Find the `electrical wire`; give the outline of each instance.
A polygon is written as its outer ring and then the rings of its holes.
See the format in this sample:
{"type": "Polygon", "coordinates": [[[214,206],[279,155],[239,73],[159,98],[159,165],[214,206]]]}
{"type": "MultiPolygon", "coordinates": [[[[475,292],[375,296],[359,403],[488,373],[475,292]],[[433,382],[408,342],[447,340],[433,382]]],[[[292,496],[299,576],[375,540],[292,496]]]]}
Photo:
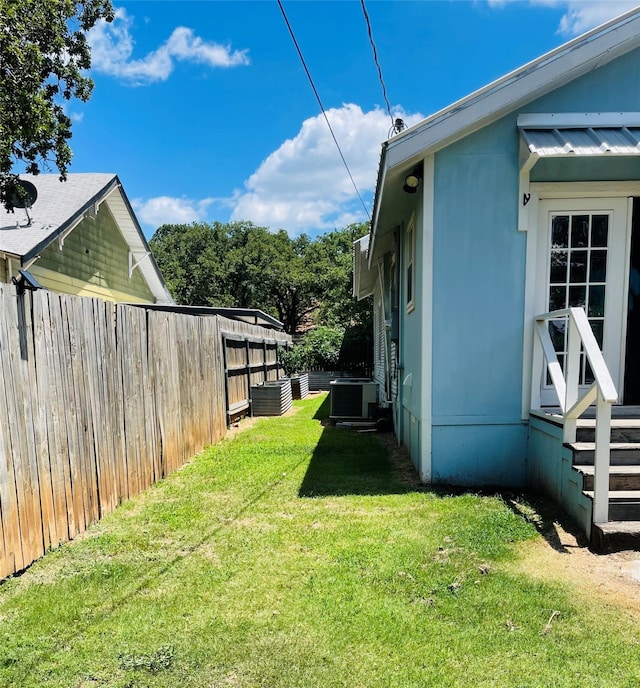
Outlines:
{"type": "Polygon", "coordinates": [[[327,114],[321,100],[308,68],[292,28],[286,14],[283,6],[281,0],[276,0],[302,64],[315,96],[330,132],[352,184],[369,220],[371,220],[371,215],[359,191],[345,158],[328,118],[327,114]]]}
{"type": "Polygon", "coordinates": [[[386,105],[387,111],[391,121],[391,128],[389,131],[389,137],[393,134],[398,134],[406,128],[404,121],[400,118],[394,118],[391,112],[391,108],[387,93],[386,86],[383,78],[381,66],[378,57],[377,49],[374,41],[370,19],[365,4],[365,0],[361,0],[361,5],[367,29],[369,40],[372,48],[374,60],[378,72],[378,76],[382,89],[383,97],[386,105]]]}

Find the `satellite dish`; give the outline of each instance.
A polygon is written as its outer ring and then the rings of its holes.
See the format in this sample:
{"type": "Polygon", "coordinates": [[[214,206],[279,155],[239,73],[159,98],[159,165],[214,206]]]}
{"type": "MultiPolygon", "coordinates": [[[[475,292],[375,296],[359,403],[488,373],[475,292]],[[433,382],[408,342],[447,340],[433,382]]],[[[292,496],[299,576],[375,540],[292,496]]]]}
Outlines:
{"type": "Polygon", "coordinates": [[[26,195],[23,197],[19,194],[17,190],[14,190],[9,199],[11,204],[15,208],[31,208],[37,199],[38,194],[35,186],[32,182],[24,180],[18,180],[17,186],[21,188],[26,195]]]}

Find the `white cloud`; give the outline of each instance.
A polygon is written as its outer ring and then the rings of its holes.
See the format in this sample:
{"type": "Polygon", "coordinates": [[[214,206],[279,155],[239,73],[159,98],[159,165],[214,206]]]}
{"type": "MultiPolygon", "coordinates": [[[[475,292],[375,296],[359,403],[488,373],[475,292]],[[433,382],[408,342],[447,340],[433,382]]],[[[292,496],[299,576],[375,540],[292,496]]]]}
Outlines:
{"type": "Polygon", "coordinates": [[[198,201],[190,199],[161,196],[146,200],[138,199],[132,199],[132,205],[137,216],[142,223],[157,228],[164,224],[189,224],[206,218],[208,208],[213,203],[213,199],[205,199],[198,201]]]}
{"type": "Polygon", "coordinates": [[[174,61],[179,60],[223,68],[249,64],[247,50],[232,51],[230,47],[206,41],[195,35],[191,29],[184,27],[175,28],[168,40],[141,59],[131,60],[135,43],[131,34],[132,20],[124,8],[116,8],[114,21],[110,24],[102,20],[87,34],[92,52],[92,68],[100,72],[123,79],[134,85],[140,85],[168,79],[174,68],[174,61]]]}
{"type": "MultiPolygon", "coordinates": [[[[367,218],[322,114],[305,121],[295,137],[286,141],[275,151],[268,156],[245,184],[245,190],[236,193],[231,220],[249,220],[274,230],[282,228],[294,235],[303,231],[331,230],[367,218]]],[[[327,110],[327,116],[360,194],[370,200],[375,187],[381,142],[387,138],[391,124],[387,114],[379,109],[364,113],[358,105],[346,104],[339,108],[327,110]]],[[[424,115],[397,113],[409,126],[421,120],[424,115]]]]}
{"type": "MultiPolygon", "coordinates": [[[[638,6],[638,0],[528,0],[529,4],[563,8],[565,12],[560,21],[558,32],[567,36],[578,35],[638,6]]],[[[487,0],[489,5],[498,7],[517,0],[487,0]]]]}
{"type": "MultiPolygon", "coordinates": [[[[162,196],[146,200],[134,198],[132,205],[141,223],[156,228],[164,224],[189,224],[196,221],[209,221],[211,204],[231,208],[231,220],[248,220],[273,230],[284,229],[294,236],[304,231],[312,234],[343,227],[351,223],[365,221],[366,215],[336,147],[323,115],[319,115],[305,121],[297,135],[269,155],[247,181],[243,190],[239,190],[229,199],[209,198],[202,200],[162,196]]],[[[379,109],[364,113],[358,105],[347,104],[342,107],[328,110],[327,115],[358,190],[369,208],[375,186],[382,141],[388,137],[391,123],[387,114],[379,109]]],[[[424,118],[421,114],[407,114],[399,110],[395,113],[410,126],[424,118]]]]}
{"type": "Polygon", "coordinates": [[[611,0],[587,2],[574,0],[567,3],[567,11],[561,19],[559,30],[563,35],[578,35],[607,21],[637,6],[637,0],[611,0]]]}

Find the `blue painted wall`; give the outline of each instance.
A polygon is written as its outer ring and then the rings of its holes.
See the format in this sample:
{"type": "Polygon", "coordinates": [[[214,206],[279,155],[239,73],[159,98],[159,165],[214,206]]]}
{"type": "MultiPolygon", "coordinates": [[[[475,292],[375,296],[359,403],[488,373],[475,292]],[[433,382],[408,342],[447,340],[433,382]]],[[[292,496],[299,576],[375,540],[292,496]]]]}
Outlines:
{"type": "Polygon", "coordinates": [[[526,108],[522,108],[522,112],[640,112],[640,82],[638,78],[640,67],[640,49],[636,49],[599,68],[532,102],[526,108]]]}
{"type": "Polygon", "coordinates": [[[514,117],[508,117],[436,154],[435,173],[433,326],[433,449],[432,468],[434,480],[470,484],[523,484],[525,477],[526,445],[526,426],[521,420],[524,287],[526,236],[517,231],[518,167],[518,137],[514,117]]]}
{"type": "MultiPolygon", "coordinates": [[[[521,421],[523,354],[523,324],[526,235],[517,231],[518,174],[518,135],[515,112],[435,154],[434,262],[433,304],[432,467],[434,480],[474,485],[483,483],[517,485],[525,482],[526,472],[528,423],[521,421]]],[[[623,57],[521,108],[519,112],[587,112],[640,111],[640,50],[623,57]]],[[[548,178],[564,182],[575,179],[575,162],[564,161],[539,171],[548,178]]],[[[607,179],[599,162],[583,170],[581,178],[607,179]]],[[[624,173],[639,179],[640,164],[625,162],[624,173]]]]}
{"type": "Polygon", "coordinates": [[[420,202],[420,195],[416,194],[412,199],[412,206],[408,208],[401,232],[402,240],[400,290],[400,312],[401,334],[400,363],[403,367],[399,375],[399,388],[402,423],[401,433],[402,443],[408,448],[418,470],[422,473],[425,459],[423,455],[421,407],[423,390],[422,385],[423,355],[422,350],[422,303],[424,298],[429,298],[425,287],[423,270],[419,268],[423,242],[423,237],[420,228],[422,224],[422,208],[420,202]],[[407,226],[415,212],[414,309],[407,313],[406,254],[405,248],[407,226]],[[411,382],[403,384],[408,377],[411,382]]]}
{"type": "Polygon", "coordinates": [[[589,538],[591,533],[592,513],[593,503],[582,491],[582,479],[572,467],[573,461],[572,451],[562,444],[562,428],[553,422],[532,415],[530,419],[528,473],[528,484],[533,488],[550,496],[557,502],[561,504],[567,513],[571,515],[589,538]]]}

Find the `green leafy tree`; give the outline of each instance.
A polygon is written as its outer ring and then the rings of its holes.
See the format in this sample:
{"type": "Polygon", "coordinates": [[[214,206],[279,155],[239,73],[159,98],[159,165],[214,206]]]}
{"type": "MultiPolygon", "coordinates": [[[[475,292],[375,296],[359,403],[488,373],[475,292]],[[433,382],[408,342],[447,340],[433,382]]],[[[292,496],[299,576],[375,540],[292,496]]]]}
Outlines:
{"type": "Polygon", "coordinates": [[[164,225],[159,228],[150,241],[150,246],[170,291],[177,302],[184,305],[225,306],[236,306],[237,302],[229,278],[230,267],[229,260],[231,245],[227,225],[216,222],[212,224],[203,223],[164,225]]]}
{"type": "Polygon", "coordinates": [[[322,300],[316,318],[318,324],[341,327],[359,327],[369,331],[372,327],[372,299],[368,298],[358,302],[352,295],[353,277],[353,242],[369,233],[369,223],[354,223],[340,230],[336,230],[319,236],[315,242],[309,260],[310,264],[315,265],[317,272],[321,277],[322,300]]]}
{"type": "Polygon", "coordinates": [[[352,296],[352,243],[366,233],[368,225],[354,225],[311,240],[306,234],[292,238],[283,230],[273,232],[248,222],[217,223],[187,225],[163,225],[149,242],[174,299],[183,304],[229,306],[260,309],[278,318],[288,333],[297,334],[312,325],[331,325],[339,328],[370,323],[366,304],[355,302],[352,296]]]}
{"type": "Polygon", "coordinates": [[[86,34],[100,19],[113,20],[113,9],[110,0],[0,0],[0,201],[8,211],[12,209],[12,198],[16,192],[20,194],[14,167],[21,162],[29,173],[36,174],[53,162],[64,180],[72,155],[68,141],[71,137],[71,120],[64,110],[64,103],[74,98],[87,102],[91,94],[94,82],[83,72],[91,67],[91,56],[86,34]]]}

